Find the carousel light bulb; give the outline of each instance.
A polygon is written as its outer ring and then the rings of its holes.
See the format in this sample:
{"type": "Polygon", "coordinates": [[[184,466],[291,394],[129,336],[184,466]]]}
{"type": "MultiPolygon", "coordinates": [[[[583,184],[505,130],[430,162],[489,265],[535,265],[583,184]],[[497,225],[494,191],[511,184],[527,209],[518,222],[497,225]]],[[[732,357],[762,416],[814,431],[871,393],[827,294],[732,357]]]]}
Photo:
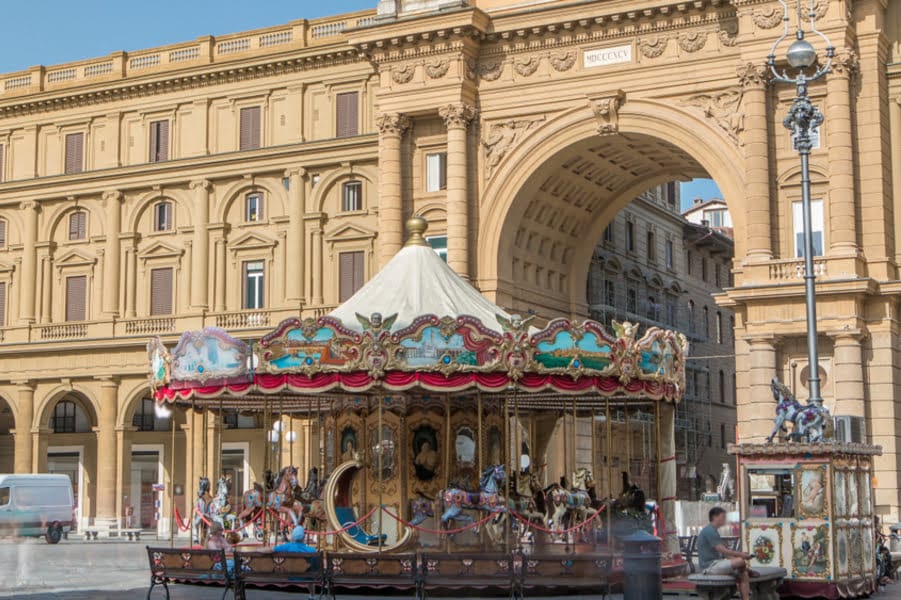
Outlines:
{"type": "Polygon", "coordinates": [[[158,403],[154,403],[154,413],[157,419],[165,419],[171,417],[171,410],[167,407],[158,403]]]}
{"type": "Polygon", "coordinates": [[[275,432],[279,432],[283,431],[284,425],[281,421],[278,421],[273,424],[273,431],[275,432]]]}
{"type": "Polygon", "coordinates": [[[273,443],[277,443],[279,440],[280,436],[278,431],[271,431],[269,432],[268,433],[268,438],[269,442],[273,443]]]}
{"type": "Polygon", "coordinates": [[[294,431],[288,431],[285,436],[285,440],[289,443],[293,443],[296,441],[297,437],[297,433],[294,431]]]}

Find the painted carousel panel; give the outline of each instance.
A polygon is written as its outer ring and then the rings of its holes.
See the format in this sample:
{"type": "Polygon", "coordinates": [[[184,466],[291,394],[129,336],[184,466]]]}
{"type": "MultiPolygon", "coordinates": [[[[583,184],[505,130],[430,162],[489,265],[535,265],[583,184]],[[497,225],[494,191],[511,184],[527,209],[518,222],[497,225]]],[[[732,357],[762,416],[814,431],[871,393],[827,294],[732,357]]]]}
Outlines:
{"type": "Polygon", "coordinates": [[[827,464],[803,464],[798,466],[798,507],[801,518],[822,518],[828,515],[827,492],[827,464]]]}
{"type": "Polygon", "coordinates": [[[286,319],[272,332],[262,338],[259,343],[262,370],[269,373],[288,372],[309,372],[317,370],[331,370],[349,367],[359,356],[358,347],[361,341],[360,335],[346,329],[339,323],[324,317],[319,319],[286,319]]]}
{"type": "Polygon", "coordinates": [[[831,578],[830,560],[829,551],[831,547],[829,524],[809,525],[802,523],[791,523],[792,552],[791,573],[794,579],[810,579],[823,580],[831,578]]]}
{"type": "Polygon", "coordinates": [[[849,575],[850,571],[849,567],[850,563],[849,532],[847,524],[837,526],[835,530],[836,562],[836,578],[840,580],[845,578],[849,575]]]}
{"type": "Polygon", "coordinates": [[[834,514],[835,518],[843,518],[848,516],[847,482],[848,474],[845,470],[837,468],[833,472],[833,492],[834,514]]]}
{"type": "Polygon", "coordinates": [[[249,363],[250,351],[249,345],[230,336],[222,329],[209,327],[199,331],[184,332],[172,353],[171,364],[171,375],[173,382],[173,387],[182,382],[212,385],[216,382],[225,383],[250,380],[252,375],[249,363]]]}
{"type": "Polygon", "coordinates": [[[752,556],[751,563],[753,567],[783,567],[783,528],[781,524],[760,524],[748,525],[745,530],[745,546],[752,556]]]}

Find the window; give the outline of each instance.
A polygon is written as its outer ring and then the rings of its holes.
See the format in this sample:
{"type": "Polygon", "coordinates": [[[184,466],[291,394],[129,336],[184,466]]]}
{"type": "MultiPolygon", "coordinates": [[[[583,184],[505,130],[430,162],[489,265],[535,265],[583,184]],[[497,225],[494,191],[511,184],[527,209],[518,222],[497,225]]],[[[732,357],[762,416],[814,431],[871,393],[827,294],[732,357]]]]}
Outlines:
{"type": "Polygon", "coordinates": [[[361,211],[363,209],[362,202],[362,181],[348,181],[342,185],[342,211],[347,212],[361,211]]]}
{"type": "Polygon", "coordinates": [[[259,309],[264,308],[264,261],[249,261],[244,263],[244,290],[243,309],[259,309]]]}
{"type": "Polygon", "coordinates": [[[173,314],[173,269],[170,267],[151,269],[151,299],[150,312],[151,316],[164,315],[169,315],[173,314]]]}
{"type": "Polygon", "coordinates": [[[733,405],[737,404],[737,378],[735,373],[733,372],[731,377],[732,381],[731,383],[731,387],[733,394],[733,405]]]}
{"type": "Polygon", "coordinates": [[[647,231],[647,258],[649,263],[656,263],[656,251],[655,236],[652,231],[647,231]]]}
{"type": "Polygon", "coordinates": [[[154,207],[154,230],[159,232],[162,231],[168,231],[172,229],[172,203],[168,202],[159,202],[154,207]]]}
{"type": "Polygon", "coordinates": [[[6,316],[7,294],[7,282],[0,282],[0,327],[6,327],[6,316]]]}
{"type": "Polygon", "coordinates": [[[437,192],[447,189],[447,152],[431,153],[426,155],[426,192],[437,192]]]}
{"type": "Polygon", "coordinates": [[[75,403],[69,400],[62,400],[55,405],[51,421],[51,428],[54,433],[75,433],[76,429],[76,408],[75,403]]]}
{"type": "MultiPolygon", "coordinates": [[[[823,239],[824,223],[823,200],[811,200],[811,228],[814,256],[822,256],[823,252],[823,239]]],[[[804,258],[804,228],[803,219],[802,202],[796,202],[792,203],[795,246],[795,257],[800,258],[804,258]]]]}
{"type": "Polygon", "coordinates": [[[634,251],[634,224],[630,221],[626,221],[626,249],[629,253],[634,251]]]}
{"type": "Polygon", "coordinates": [[[719,263],[714,263],[714,283],[715,287],[720,288],[721,286],[721,267],[719,263]]]}
{"type": "Polygon", "coordinates": [[[131,424],[140,431],[164,431],[168,428],[167,423],[168,419],[164,417],[160,418],[156,416],[156,412],[154,408],[155,401],[150,398],[143,398],[137,407],[131,424]]]}
{"type": "Polygon", "coordinates": [[[710,335],[709,326],[709,311],[707,306],[704,306],[702,310],[702,321],[703,335],[705,339],[709,339],[710,335]]]}
{"type": "Polygon", "coordinates": [[[83,275],[79,276],[71,276],[66,278],[66,294],[65,321],[82,321],[86,320],[87,286],[87,276],[83,275]]]}
{"type": "Polygon", "coordinates": [[[676,206],[677,194],[676,186],[676,182],[670,182],[666,184],[666,199],[668,204],[673,208],[676,206]]]}
{"type": "Polygon", "coordinates": [[[691,251],[686,251],[686,270],[688,275],[692,275],[692,269],[693,255],[691,251]]]}
{"type": "Polygon", "coordinates": [[[339,302],[343,302],[351,298],[363,285],[364,281],[364,252],[360,251],[346,252],[339,254],[339,302]]]}
{"type": "Polygon", "coordinates": [[[689,299],[688,306],[688,323],[689,333],[694,334],[696,330],[695,317],[695,305],[693,301],[689,299]]]}
{"type": "Polygon", "coordinates": [[[669,327],[675,325],[676,319],[676,303],[675,299],[671,296],[667,295],[666,300],[666,323],[669,327]]]}
{"type": "Polygon", "coordinates": [[[254,107],[248,107],[240,109],[240,115],[239,150],[250,150],[259,148],[261,145],[261,110],[259,106],[254,107]]]}
{"type": "Polygon", "coordinates": [[[447,236],[435,236],[427,238],[428,243],[437,254],[441,257],[443,261],[447,261],[447,236]]]}
{"type": "Polygon", "coordinates": [[[359,134],[358,92],[348,92],[336,94],[336,137],[342,137],[355,136],[359,134]]]}
{"type": "Polygon", "coordinates": [[[156,121],[150,123],[150,162],[159,162],[168,160],[169,156],[169,120],[162,120],[156,121]]]}
{"type": "Polygon", "coordinates": [[[708,370],[705,374],[705,395],[708,400],[710,400],[712,395],[711,384],[711,375],[708,370]]]}
{"type": "Polygon", "coordinates": [[[648,319],[654,321],[658,320],[659,316],[659,309],[658,305],[654,296],[649,296],[647,302],[647,309],[646,313],[648,319]]]}
{"type": "Polygon", "coordinates": [[[726,402],[725,372],[721,369],[718,374],[718,383],[719,389],[720,403],[725,404],[726,402]]]}
{"type": "Polygon", "coordinates": [[[78,211],[69,215],[69,231],[68,240],[82,240],[86,239],[86,225],[87,213],[83,211],[78,211]]]}
{"type": "Polygon", "coordinates": [[[262,220],[263,216],[263,201],[262,194],[257,192],[256,192],[245,195],[245,222],[258,222],[262,220]]]}
{"type": "Polygon", "coordinates": [[[66,134],[65,141],[65,174],[72,174],[82,172],[84,167],[83,162],[84,133],[66,134]]]}
{"type": "Polygon", "coordinates": [[[0,487],[0,506],[4,506],[10,503],[10,487],[0,487]]]}
{"type": "Polygon", "coordinates": [[[613,281],[608,279],[604,283],[604,302],[606,306],[612,307],[616,307],[615,294],[615,285],[613,281]]]}
{"type": "Polygon", "coordinates": [[[720,439],[721,443],[720,445],[722,449],[726,449],[726,429],[725,424],[721,423],[720,426],[720,439]]]}
{"type": "Polygon", "coordinates": [[[666,268],[670,270],[674,270],[674,245],[672,240],[666,240],[665,249],[665,254],[666,268]]]}
{"type": "Polygon", "coordinates": [[[637,313],[637,294],[635,288],[631,288],[627,290],[627,311],[634,314],[637,313]]]}
{"type": "Polygon", "coordinates": [[[612,222],[605,227],[603,234],[603,241],[609,243],[613,243],[614,239],[614,223],[612,222]]]}
{"type": "Polygon", "coordinates": [[[718,344],[723,344],[723,332],[722,315],[718,310],[715,316],[715,328],[716,340],[718,344]]]}
{"type": "Polygon", "coordinates": [[[710,227],[716,228],[720,228],[724,226],[724,210],[720,209],[713,210],[708,210],[704,212],[705,219],[710,227]]]}
{"type": "Polygon", "coordinates": [[[702,281],[707,282],[708,280],[708,265],[706,257],[702,257],[701,262],[701,275],[702,281]]]}
{"type": "Polygon", "coordinates": [[[3,144],[0,144],[0,182],[4,181],[3,180],[4,164],[4,149],[5,149],[3,144]]]}

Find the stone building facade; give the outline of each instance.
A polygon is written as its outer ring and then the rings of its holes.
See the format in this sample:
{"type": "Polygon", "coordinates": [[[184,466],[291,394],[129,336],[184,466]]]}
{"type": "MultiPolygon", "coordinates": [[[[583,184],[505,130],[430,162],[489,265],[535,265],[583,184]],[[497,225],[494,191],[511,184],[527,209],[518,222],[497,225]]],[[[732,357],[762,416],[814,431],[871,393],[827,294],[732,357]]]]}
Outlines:
{"type": "MultiPolygon", "coordinates": [[[[701,1],[688,4],[498,0],[398,2],[363,12],[264,29],[7,74],[0,78],[0,293],[2,300],[0,470],[76,470],[82,518],[116,519],[144,488],[133,485],[135,464],[167,473],[183,493],[206,449],[206,472],[219,470],[219,440],[245,472],[254,472],[263,432],[235,415],[224,424],[179,416],[174,435],[147,405],[145,339],[159,334],[172,344],[180,331],[215,324],[251,340],[285,316],[323,314],[351,292],[401,247],[404,217],[423,213],[448,263],[498,304],[520,312],[534,310],[543,318],[588,316],[587,274],[606,225],[641,192],[670,181],[708,176],[718,183],[734,223],[733,283],[716,301],[734,314],[739,439],[758,440],[771,429],[771,376],[803,379],[805,322],[794,216],[800,193],[799,162],[781,122],[795,90],[769,84],[763,63],[780,31],[779,3],[767,0],[701,1]]],[[[811,159],[813,193],[822,216],[817,267],[824,397],[833,413],[866,417],[868,438],[886,451],[876,462],[878,512],[897,520],[899,507],[898,390],[901,249],[893,233],[899,229],[901,109],[901,4],[879,0],[820,0],[814,10],[837,51],[831,74],[811,86],[811,96],[827,117],[811,159]]]]}

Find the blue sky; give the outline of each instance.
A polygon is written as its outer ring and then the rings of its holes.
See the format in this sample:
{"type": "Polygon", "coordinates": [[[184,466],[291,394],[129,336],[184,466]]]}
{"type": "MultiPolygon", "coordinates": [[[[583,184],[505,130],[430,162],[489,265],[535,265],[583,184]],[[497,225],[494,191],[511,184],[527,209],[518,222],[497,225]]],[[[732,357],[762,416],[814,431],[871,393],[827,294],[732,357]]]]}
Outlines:
{"type": "MultiPolygon", "coordinates": [[[[255,0],[240,2],[233,0],[157,0],[150,2],[99,0],[0,0],[3,4],[3,16],[0,20],[0,74],[18,71],[37,65],[50,65],[102,56],[118,50],[136,50],[191,40],[203,35],[219,35],[281,24],[297,19],[328,16],[376,7],[377,0],[255,0]]],[[[689,206],[696,195],[706,199],[721,196],[712,180],[695,180],[681,185],[683,209],[689,206]]]]}

